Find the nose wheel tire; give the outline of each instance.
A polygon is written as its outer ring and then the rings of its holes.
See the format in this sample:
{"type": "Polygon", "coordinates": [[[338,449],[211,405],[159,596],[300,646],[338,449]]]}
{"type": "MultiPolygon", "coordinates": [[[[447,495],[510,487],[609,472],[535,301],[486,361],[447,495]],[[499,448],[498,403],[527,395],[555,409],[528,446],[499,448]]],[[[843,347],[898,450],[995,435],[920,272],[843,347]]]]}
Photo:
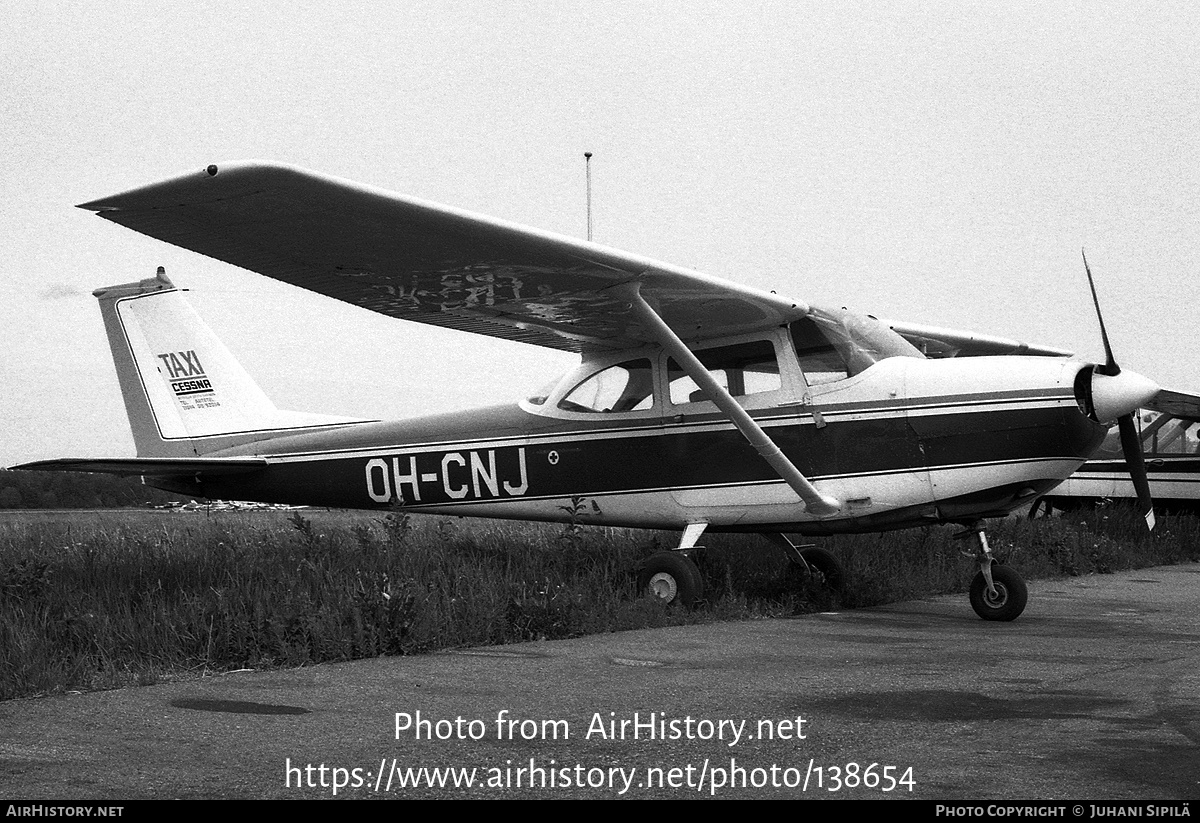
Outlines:
{"type": "Polygon", "coordinates": [[[671,605],[680,605],[689,607],[701,599],[703,595],[703,580],[697,567],[691,559],[679,552],[673,551],[663,551],[652,555],[644,561],[638,575],[638,588],[641,592],[671,605]]]}
{"type": "Polygon", "coordinates": [[[989,592],[986,580],[982,572],[976,574],[970,586],[969,599],[974,610],[983,620],[1000,621],[1010,621],[1015,619],[1024,611],[1028,597],[1027,587],[1023,579],[1013,570],[1005,566],[993,564],[991,570],[995,592],[989,592]]]}

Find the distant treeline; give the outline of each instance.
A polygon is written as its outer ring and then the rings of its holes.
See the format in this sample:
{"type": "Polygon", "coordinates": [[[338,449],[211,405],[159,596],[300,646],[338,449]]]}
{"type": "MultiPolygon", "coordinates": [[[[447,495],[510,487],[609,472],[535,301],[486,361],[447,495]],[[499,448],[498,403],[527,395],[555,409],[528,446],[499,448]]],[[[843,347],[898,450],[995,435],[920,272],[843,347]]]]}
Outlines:
{"type": "Polygon", "coordinates": [[[139,478],[109,475],[66,472],[19,471],[0,469],[0,509],[113,508],[143,506],[147,503],[158,504],[184,499],[179,496],[142,485],[139,478]]]}

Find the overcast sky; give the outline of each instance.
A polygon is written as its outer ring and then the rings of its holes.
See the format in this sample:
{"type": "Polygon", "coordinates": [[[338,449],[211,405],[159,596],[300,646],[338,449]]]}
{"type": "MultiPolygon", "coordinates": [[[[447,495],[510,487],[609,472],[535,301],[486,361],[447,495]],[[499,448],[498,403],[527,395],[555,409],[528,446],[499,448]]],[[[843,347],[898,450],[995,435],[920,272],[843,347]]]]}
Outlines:
{"type": "Polygon", "coordinates": [[[257,158],[281,161],[578,237],[586,232],[583,152],[592,151],[596,241],[813,302],[843,305],[879,315],[1000,334],[1102,356],[1079,253],[1086,246],[1119,362],[1175,389],[1200,392],[1195,296],[1200,265],[1200,8],[1193,3],[1065,2],[1007,3],[647,2],[209,3],[52,3],[8,0],[0,52],[0,340],[0,466],[51,457],[133,455],[133,447],[92,289],[151,276],[161,264],[280,407],[385,419],[513,399],[574,362],[569,356],[378,317],[151,240],[72,206],[221,161],[257,158]]]}

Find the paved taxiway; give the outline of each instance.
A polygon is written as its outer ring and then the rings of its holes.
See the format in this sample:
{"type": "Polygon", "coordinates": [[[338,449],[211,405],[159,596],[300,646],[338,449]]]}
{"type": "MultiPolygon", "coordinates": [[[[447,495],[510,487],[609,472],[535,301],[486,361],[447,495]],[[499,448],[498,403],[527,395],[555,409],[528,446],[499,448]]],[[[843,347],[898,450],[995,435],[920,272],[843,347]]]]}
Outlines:
{"type": "Polygon", "coordinates": [[[941,597],[867,610],[777,620],[651,630],[406,658],[389,658],[279,672],[240,673],[151,687],[0,703],[0,797],[9,798],[329,797],[335,779],[363,785],[339,788],[338,797],[373,797],[380,769],[392,776],[392,797],[613,797],[625,797],[801,796],[800,788],[771,787],[808,778],[808,797],[909,797],[933,799],[1089,799],[1170,800],[1200,797],[1200,567],[1195,564],[1032,584],[1030,607],[1011,625],[977,620],[962,595],[941,597]],[[475,768],[476,788],[398,788],[399,775],[407,768],[475,768]],[[831,768],[870,764],[881,785],[911,769],[915,789],[846,788],[833,792],[831,768]],[[637,738],[603,739],[592,721],[631,720],[666,720],[669,739],[650,739],[644,725],[637,738]],[[430,733],[480,734],[480,739],[416,740],[410,730],[396,735],[396,713],[419,713],[422,719],[464,722],[430,727],[430,733]],[[496,717],[506,709],[505,719],[537,721],[537,739],[522,740],[518,724],[498,740],[496,717]],[[488,778],[510,786],[520,778],[525,788],[487,787],[488,778]],[[732,746],[733,726],[721,721],[747,721],[732,746]],[[824,767],[822,790],[810,765],[824,767]],[[530,759],[537,788],[528,789],[530,759]]]}

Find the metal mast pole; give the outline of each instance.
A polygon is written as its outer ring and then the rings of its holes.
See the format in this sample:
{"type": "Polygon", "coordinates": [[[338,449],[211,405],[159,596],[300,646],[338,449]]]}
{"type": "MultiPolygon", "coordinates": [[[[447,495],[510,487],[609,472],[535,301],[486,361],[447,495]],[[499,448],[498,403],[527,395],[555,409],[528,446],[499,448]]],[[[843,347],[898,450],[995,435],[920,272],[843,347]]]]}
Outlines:
{"type": "Polygon", "coordinates": [[[587,221],[587,240],[591,242],[593,233],[592,222],[591,193],[591,181],[590,160],[592,156],[592,152],[585,152],[586,183],[587,221]]]}

